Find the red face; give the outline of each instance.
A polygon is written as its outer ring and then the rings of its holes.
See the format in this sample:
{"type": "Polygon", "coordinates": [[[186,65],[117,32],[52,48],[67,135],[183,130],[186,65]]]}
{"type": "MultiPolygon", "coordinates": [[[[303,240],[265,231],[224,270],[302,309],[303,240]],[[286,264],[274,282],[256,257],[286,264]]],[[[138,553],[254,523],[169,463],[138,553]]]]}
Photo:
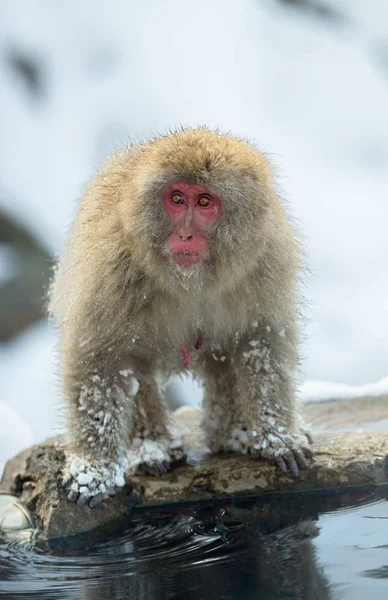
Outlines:
{"type": "Polygon", "coordinates": [[[204,186],[197,184],[190,184],[183,182],[178,182],[169,186],[163,196],[164,207],[173,227],[173,231],[167,241],[167,248],[174,262],[183,267],[190,267],[201,262],[206,255],[208,250],[207,228],[217,221],[222,211],[221,199],[204,186]]]}

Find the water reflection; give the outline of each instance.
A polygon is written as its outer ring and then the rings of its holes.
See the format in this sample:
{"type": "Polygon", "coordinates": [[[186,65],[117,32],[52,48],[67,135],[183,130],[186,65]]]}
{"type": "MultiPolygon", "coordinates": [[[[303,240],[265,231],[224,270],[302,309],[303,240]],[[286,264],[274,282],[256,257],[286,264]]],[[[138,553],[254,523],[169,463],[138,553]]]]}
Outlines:
{"type": "MultiPolygon", "coordinates": [[[[16,542],[0,545],[0,596],[10,600],[37,598],[41,599],[122,600],[248,600],[262,598],[266,600],[321,600],[349,598],[365,600],[365,593],[358,595],[357,589],[350,580],[338,585],[330,558],[330,548],[335,553],[338,540],[334,531],[342,529],[341,543],[345,546],[358,523],[366,523],[367,511],[374,506],[379,506],[379,517],[385,514],[388,544],[388,505],[385,487],[373,491],[369,490],[327,494],[281,494],[234,501],[224,504],[183,505],[169,509],[138,510],[121,528],[121,533],[110,539],[97,538],[95,534],[76,538],[26,544],[16,542]],[[348,514],[352,515],[352,532],[346,533],[343,524],[348,514]]],[[[375,574],[369,573],[354,558],[352,566],[366,582],[374,581],[372,598],[376,600],[388,598],[387,588],[382,577],[386,576],[386,567],[375,562],[375,574]]],[[[346,548],[339,553],[343,562],[347,560],[346,548]]],[[[373,547],[374,540],[369,537],[368,545],[373,547]]],[[[339,567],[337,558],[334,567],[339,567]]]]}

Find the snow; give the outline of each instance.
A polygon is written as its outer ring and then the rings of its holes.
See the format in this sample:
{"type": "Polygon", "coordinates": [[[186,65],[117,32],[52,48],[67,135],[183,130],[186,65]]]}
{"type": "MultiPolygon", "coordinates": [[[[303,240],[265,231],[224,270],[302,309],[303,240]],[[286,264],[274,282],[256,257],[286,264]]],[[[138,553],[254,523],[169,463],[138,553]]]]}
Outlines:
{"type": "Polygon", "coordinates": [[[64,475],[64,483],[67,487],[70,481],[70,488],[69,499],[76,501],[81,497],[81,502],[86,503],[91,497],[113,493],[116,487],[123,487],[125,484],[125,473],[127,469],[127,463],[125,458],[121,457],[117,462],[103,463],[97,467],[90,464],[85,460],[75,456],[69,456],[68,461],[67,470],[64,475]]]}
{"type": "Polygon", "coordinates": [[[14,408],[0,401],[0,474],[1,476],[6,459],[21,451],[25,448],[32,444],[33,438],[32,428],[18,413],[14,408]]]}
{"type": "MultiPolygon", "coordinates": [[[[121,0],[105,3],[68,1],[65,5],[41,0],[14,0],[3,3],[0,55],[2,62],[0,109],[1,138],[0,205],[32,228],[54,252],[59,252],[85,182],[92,177],[104,156],[130,139],[134,141],[175,126],[206,124],[249,137],[270,155],[297,226],[303,233],[311,276],[304,289],[308,322],[304,333],[302,398],[315,400],[335,396],[387,393],[388,284],[387,267],[386,203],[388,186],[388,113],[387,56],[388,3],[384,0],[326,0],[344,19],[330,22],[273,0],[198,0],[194,7],[178,0],[140,2],[121,0]],[[36,61],[42,93],[35,97],[9,64],[12,51],[36,61]]],[[[55,332],[41,323],[0,349],[0,401],[2,408],[0,462],[22,446],[54,434],[62,425],[57,377],[55,332]],[[8,428],[17,432],[13,441],[3,436],[8,428]],[[16,428],[13,419],[22,419],[16,428]]],[[[13,258],[0,249],[0,280],[9,278],[13,258]]],[[[182,394],[196,404],[202,392],[194,383],[185,383],[182,394]]]]}
{"type": "Polygon", "coordinates": [[[338,383],[319,381],[306,381],[300,388],[300,394],[304,401],[313,401],[337,398],[350,398],[376,396],[388,394],[388,377],[385,377],[376,382],[358,385],[353,385],[338,383]]]}
{"type": "Polygon", "coordinates": [[[157,469],[169,464],[173,461],[178,461],[183,457],[184,453],[182,448],[183,443],[180,435],[174,439],[161,438],[157,440],[136,438],[134,439],[130,450],[127,454],[127,459],[128,463],[127,472],[129,475],[134,474],[140,466],[144,468],[145,466],[157,469]]]}
{"type": "MultiPolygon", "coordinates": [[[[326,400],[338,398],[354,398],[358,397],[388,395],[388,377],[383,377],[379,381],[365,384],[355,385],[346,384],[339,382],[332,382],[313,380],[309,380],[299,385],[298,392],[298,396],[301,401],[305,402],[326,400]]],[[[182,400],[182,403],[196,407],[201,405],[203,394],[202,388],[188,376],[174,378],[173,382],[174,390],[174,395],[182,400]]]]}
{"type": "Polygon", "coordinates": [[[0,401],[15,410],[26,423],[31,427],[33,434],[32,443],[40,442],[44,437],[52,436],[63,427],[63,416],[60,409],[60,401],[59,382],[57,374],[56,346],[57,342],[53,330],[44,323],[39,323],[7,345],[0,345],[0,401]]]}

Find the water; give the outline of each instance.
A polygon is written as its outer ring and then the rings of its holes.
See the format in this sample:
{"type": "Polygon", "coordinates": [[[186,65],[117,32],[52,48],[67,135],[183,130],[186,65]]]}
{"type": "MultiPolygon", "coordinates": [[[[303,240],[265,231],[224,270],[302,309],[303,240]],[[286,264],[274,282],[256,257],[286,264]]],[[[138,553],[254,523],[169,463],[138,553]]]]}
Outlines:
{"type": "Polygon", "coordinates": [[[366,488],[345,491],[334,490],[323,493],[281,493],[223,502],[217,502],[150,509],[138,509],[109,537],[96,534],[47,542],[37,539],[33,541],[11,540],[0,542],[0,598],[29,600],[35,598],[42,600],[215,600],[346,600],[388,600],[388,487],[366,488]]]}

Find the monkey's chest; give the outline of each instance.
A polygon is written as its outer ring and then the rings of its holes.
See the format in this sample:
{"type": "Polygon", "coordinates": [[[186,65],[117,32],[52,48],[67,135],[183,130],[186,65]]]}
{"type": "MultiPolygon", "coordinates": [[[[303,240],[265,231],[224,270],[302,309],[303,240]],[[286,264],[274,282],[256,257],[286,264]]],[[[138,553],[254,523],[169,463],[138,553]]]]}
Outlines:
{"type": "Polygon", "coordinates": [[[181,338],[172,340],[168,338],[157,340],[154,347],[154,354],[156,365],[165,370],[169,370],[179,372],[185,370],[195,370],[207,348],[206,337],[198,331],[181,338]]]}
{"type": "Polygon", "coordinates": [[[203,355],[208,353],[213,354],[229,343],[232,335],[231,330],[235,331],[233,319],[222,306],[218,305],[217,310],[211,309],[212,303],[198,301],[195,305],[191,304],[176,306],[171,306],[171,302],[165,303],[159,299],[159,303],[155,307],[155,312],[148,312],[148,317],[144,324],[143,335],[143,340],[149,347],[158,363],[162,363],[173,370],[195,369],[200,362],[203,355]]]}

